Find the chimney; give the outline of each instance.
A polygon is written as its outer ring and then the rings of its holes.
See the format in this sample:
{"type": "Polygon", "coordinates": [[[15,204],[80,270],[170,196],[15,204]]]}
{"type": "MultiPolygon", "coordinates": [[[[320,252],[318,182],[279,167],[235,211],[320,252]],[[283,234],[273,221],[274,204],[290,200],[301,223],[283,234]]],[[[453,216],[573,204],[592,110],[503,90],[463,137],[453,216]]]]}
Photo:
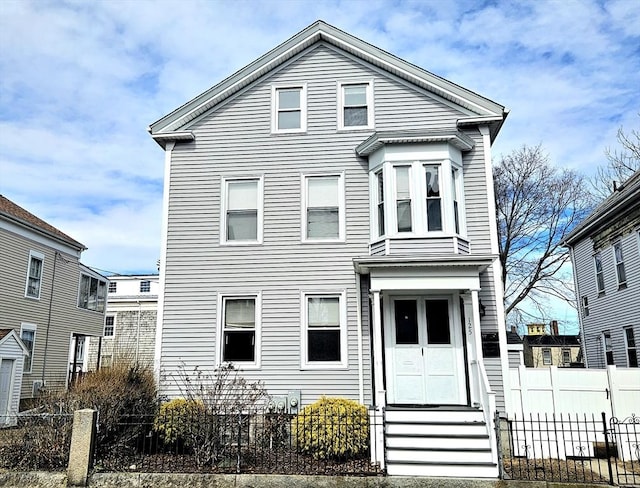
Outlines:
{"type": "Polygon", "coordinates": [[[558,334],[558,324],[557,320],[552,320],[550,325],[551,331],[551,335],[557,336],[558,334]]]}

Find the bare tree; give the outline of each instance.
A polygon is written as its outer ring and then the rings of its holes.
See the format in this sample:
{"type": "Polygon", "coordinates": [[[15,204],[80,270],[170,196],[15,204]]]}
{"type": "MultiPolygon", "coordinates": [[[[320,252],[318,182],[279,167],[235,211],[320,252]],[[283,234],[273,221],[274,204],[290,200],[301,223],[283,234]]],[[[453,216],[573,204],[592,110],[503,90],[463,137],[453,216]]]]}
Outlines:
{"type": "Polygon", "coordinates": [[[502,158],[494,169],[500,257],[502,268],[502,279],[505,291],[505,309],[512,322],[523,322],[527,316],[536,316],[530,311],[537,309],[539,316],[544,316],[545,297],[559,298],[575,306],[572,277],[563,267],[569,260],[568,250],[560,244],[570,231],[587,215],[591,207],[590,200],[583,177],[571,170],[554,168],[541,146],[529,147],[525,145],[502,158]]]}
{"type": "Polygon", "coordinates": [[[636,171],[640,169],[640,131],[635,129],[630,132],[625,132],[623,127],[619,127],[617,134],[618,148],[613,149],[609,147],[605,149],[605,155],[607,159],[607,165],[598,168],[597,172],[592,181],[593,191],[596,197],[600,199],[604,199],[614,191],[615,187],[620,185],[636,171]]]}

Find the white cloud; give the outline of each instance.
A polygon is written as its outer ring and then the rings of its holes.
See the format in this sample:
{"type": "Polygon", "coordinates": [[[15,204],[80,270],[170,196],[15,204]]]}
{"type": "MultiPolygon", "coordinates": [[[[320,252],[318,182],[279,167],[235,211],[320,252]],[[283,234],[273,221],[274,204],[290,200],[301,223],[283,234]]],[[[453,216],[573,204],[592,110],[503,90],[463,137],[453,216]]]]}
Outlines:
{"type": "Polygon", "coordinates": [[[374,1],[279,2],[174,0],[103,1],[93,2],[62,1],[54,2],[4,0],[0,24],[0,192],[89,246],[83,257],[87,264],[113,271],[153,271],[158,256],[163,152],[146,134],[147,125],[207,89],[319,18],[428,70],[507,106],[511,112],[493,151],[495,155],[521,145],[543,143],[554,162],[590,173],[602,159],[605,146],[614,146],[617,126],[637,127],[640,62],[640,5],[631,1],[508,2],[374,1]]]}

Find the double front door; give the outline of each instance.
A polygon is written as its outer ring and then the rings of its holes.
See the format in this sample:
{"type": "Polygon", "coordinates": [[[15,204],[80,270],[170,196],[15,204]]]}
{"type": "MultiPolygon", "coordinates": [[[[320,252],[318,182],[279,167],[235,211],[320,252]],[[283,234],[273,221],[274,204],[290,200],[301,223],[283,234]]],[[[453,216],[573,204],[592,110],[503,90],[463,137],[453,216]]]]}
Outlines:
{"type": "Polygon", "coordinates": [[[399,296],[386,299],[385,330],[386,378],[387,402],[394,404],[465,405],[467,400],[462,332],[459,308],[453,308],[453,297],[409,297],[399,296]]]}

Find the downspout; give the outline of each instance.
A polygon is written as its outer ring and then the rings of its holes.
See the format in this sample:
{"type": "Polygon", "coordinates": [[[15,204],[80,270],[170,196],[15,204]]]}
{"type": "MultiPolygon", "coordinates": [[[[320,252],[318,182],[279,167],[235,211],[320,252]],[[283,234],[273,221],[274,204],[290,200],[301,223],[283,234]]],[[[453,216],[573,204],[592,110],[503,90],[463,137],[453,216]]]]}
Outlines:
{"type": "Polygon", "coordinates": [[[362,326],[361,281],[361,274],[356,270],[356,281],[357,313],[357,335],[358,357],[359,402],[364,405],[364,383],[363,360],[363,350],[362,326]]]}

